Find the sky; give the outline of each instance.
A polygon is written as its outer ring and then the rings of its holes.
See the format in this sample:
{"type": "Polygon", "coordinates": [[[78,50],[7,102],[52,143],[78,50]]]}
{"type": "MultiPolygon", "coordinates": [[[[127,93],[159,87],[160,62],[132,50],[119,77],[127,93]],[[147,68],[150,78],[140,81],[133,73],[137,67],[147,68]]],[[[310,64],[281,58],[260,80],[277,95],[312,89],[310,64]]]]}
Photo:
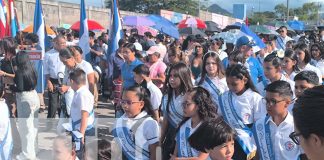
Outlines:
{"type": "MultiPolygon", "coordinates": [[[[259,10],[259,6],[261,11],[273,11],[275,6],[278,4],[283,3],[286,5],[287,1],[288,0],[225,0],[226,3],[224,3],[224,0],[200,0],[200,3],[204,3],[208,6],[214,3],[216,3],[221,7],[227,10],[232,13],[233,11],[233,4],[246,4],[247,6],[247,12],[251,12],[253,7],[254,12],[258,12],[259,10]]],[[[304,4],[302,3],[311,2],[321,2],[323,7],[324,5],[324,0],[289,0],[289,8],[295,8],[300,7],[304,4]]],[[[104,3],[104,0],[85,0],[87,6],[91,6],[102,7],[104,3]]],[[[80,3],[80,0],[52,0],[55,1],[59,1],[73,3],[80,3]]],[[[324,9],[321,10],[324,12],[324,9]]]]}
{"type": "MultiPolygon", "coordinates": [[[[232,13],[233,11],[233,4],[246,4],[247,6],[247,11],[250,12],[252,11],[252,7],[254,11],[254,12],[258,12],[260,7],[261,12],[264,11],[273,11],[275,6],[282,3],[286,5],[287,4],[287,0],[226,0],[226,3],[224,3],[224,0],[210,0],[208,1],[204,0],[200,0],[201,3],[207,3],[207,5],[212,5],[210,4],[214,3],[218,4],[221,7],[227,10],[232,13]]],[[[301,7],[304,3],[311,2],[318,2],[322,3],[322,6],[324,6],[324,0],[289,0],[289,8],[294,8],[301,7]]],[[[322,8],[323,12],[324,12],[324,11],[322,8]]]]}

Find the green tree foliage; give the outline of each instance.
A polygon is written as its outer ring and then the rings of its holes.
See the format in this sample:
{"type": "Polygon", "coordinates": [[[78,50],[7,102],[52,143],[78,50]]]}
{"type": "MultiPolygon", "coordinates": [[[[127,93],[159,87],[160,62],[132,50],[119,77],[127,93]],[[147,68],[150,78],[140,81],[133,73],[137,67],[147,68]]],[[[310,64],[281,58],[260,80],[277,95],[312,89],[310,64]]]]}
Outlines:
{"type": "MultiPolygon", "coordinates": [[[[187,13],[193,15],[197,15],[198,11],[198,1],[196,0],[118,0],[119,5],[119,9],[122,10],[135,12],[142,13],[154,14],[158,14],[161,9],[169,10],[182,13],[187,13]]],[[[111,7],[111,0],[106,0],[106,7],[109,8],[111,7]]]]}
{"type": "MultiPolygon", "coordinates": [[[[289,14],[290,16],[294,16],[299,17],[299,20],[305,20],[303,21],[310,20],[316,20],[318,15],[318,10],[319,12],[320,6],[315,2],[312,2],[308,3],[304,3],[302,7],[294,8],[293,8],[289,10],[289,14]]],[[[277,17],[277,18],[281,18],[286,17],[287,12],[287,8],[286,5],[282,4],[279,4],[275,6],[275,10],[277,17]]]]}

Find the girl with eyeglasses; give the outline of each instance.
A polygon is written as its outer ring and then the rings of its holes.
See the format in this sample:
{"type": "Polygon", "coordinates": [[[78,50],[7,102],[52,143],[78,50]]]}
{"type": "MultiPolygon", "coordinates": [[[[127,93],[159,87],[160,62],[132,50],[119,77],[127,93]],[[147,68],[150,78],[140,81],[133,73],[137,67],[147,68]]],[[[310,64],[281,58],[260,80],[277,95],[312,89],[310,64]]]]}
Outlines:
{"type": "Polygon", "coordinates": [[[279,80],[271,83],[265,88],[266,92],[265,98],[263,99],[266,106],[267,116],[264,117],[256,121],[253,127],[253,132],[256,144],[259,157],[263,160],[267,159],[272,160],[288,160],[299,159],[302,152],[300,147],[293,143],[291,139],[289,138],[289,134],[294,131],[293,117],[292,116],[288,109],[289,106],[292,101],[292,97],[293,93],[291,87],[289,83],[285,81],[279,80]]]}
{"type": "Polygon", "coordinates": [[[171,159],[182,158],[189,158],[208,159],[208,153],[200,152],[191,147],[188,141],[189,136],[193,134],[197,128],[201,125],[201,123],[207,120],[217,117],[216,108],[215,104],[212,102],[212,98],[208,91],[201,87],[196,87],[189,91],[185,95],[185,99],[183,102],[182,106],[185,118],[181,121],[177,130],[176,139],[176,146],[171,159]]]}
{"type": "Polygon", "coordinates": [[[267,86],[269,84],[272,82],[280,80],[288,82],[293,90],[294,93],[294,87],[295,83],[284,75],[282,72],[282,68],[281,66],[282,62],[281,58],[278,57],[278,53],[276,51],[271,54],[267,56],[264,60],[263,67],[264,73],[267,79],[264,80],[260,82],[256,85],[256,87],[259,93],[263,96],[265,96],[265,90],[264,90],[267,86]]]}
{"type": "MultiPolygon", "coordinates": [[[[308,46],[305,44],[300,44],[295,47],[295,51],[297,55],[298,61],[297,67],[298,67],[300,71],[308,70],[313,71],[319,76],[317,77],[322,77],[321,71],[317,68],[313,66],[310,64],[311,58],[311,56],[308,50],[308,46]]],[[[320,83],[322,83],[322,79],[320,79],[320,83]]]]}
{"type": "Polygon", "coordinates": [[[228,89],[225,76],[225,71],[224,71],[222,63],[217,54],[217,53],[211,51],[207,53],[206,53],[204,57],[203,58],[203,64],[201,77],[197,79],[196,84],[208,90],[211,95],[213,100],[218,107],[219,105],[218,97],[226,91],[228,90],[228,89]]]}
{"type": "Polygon", "coordinates": [[[304,94],[300,97],[299,97],[294,106],[293,111],[294,123],[295,127],[295,131],[290,134],[289,136],[298,146],[299,144],[309,159],[314,160],[322,160],[324,156],[324,124],[323,126],[324,118],[324,87],[322,84],[321,86],[317,86],[310,89],[305,90],[304,94]]]}
{"type": "Polygon", "coordinates": [[[312,45],[310,49],[311,53],[312,59],[310,63],[316,67],[321,71],[322,77],[319,78],[323,79],[324,77],[324,46],[317,43],[316,43],[312,45]]]}
{"type": "Polygon", "coordinates": [[[217,53],[217,54],[221,61],[228,56],[227,53],[222,50],[222,47],[224,43],[224,40],[221,38],[215,38],[211,40],[210,43],[209,51],[213,51],[213,52],[217,53]]]}
{"type": "Polygon", "coordinates": [[[193,88],[193,85],[191,79],[191,73],[189,68],[183,63],[177,63],[170,68],[166,79],[167,79],[165,87],[166,87],[166,93],[163,97],[161,107],[162,112],[163,116],[161,136],[161,140],[163,156],[162,159],[170,159],[170,155],[173,153],[175,144],[174,140],[176,133],[176,129],[184,117],[184,113],[183,110],[182,105],[184,101],[184,96],[187,92],[193,88]]]}
{"type": "Polygon", "coordinates": [[[144,159],[142,160],[155,159],[156,157],[156,149],[159,143],[159,137],[160,132],[158,123],[154,118],[154,112],[152,108],[147,89],[140,86],[133,86],[125,89],[122,96],[120,103],[124,112],[124,114],[119,118],[117,120],[112,131],[114,137],[114,141],[121,147],[122,153],[122,159],[144,159]]]}
{"type": "Polygon", "coordinates": [[[235,140],[235,150],[234,154],[233,159],[250,159],[254,157],[256,152],[256,146],[253,140],[253,135],[251,129],[250,129],[255,121],[266,115],[264,104],[262,102],[262,97],[257,91],[254,86],[248,71],[245,67],[240,64],[236,64],[229,66],[226,71],[226,79],[229,90],[224,93],[220,96],[219,103],[219,108],[218,113],[224,116],[225,121],[229,123],[230,126],[236,130],[238,136],[235,140]]]}

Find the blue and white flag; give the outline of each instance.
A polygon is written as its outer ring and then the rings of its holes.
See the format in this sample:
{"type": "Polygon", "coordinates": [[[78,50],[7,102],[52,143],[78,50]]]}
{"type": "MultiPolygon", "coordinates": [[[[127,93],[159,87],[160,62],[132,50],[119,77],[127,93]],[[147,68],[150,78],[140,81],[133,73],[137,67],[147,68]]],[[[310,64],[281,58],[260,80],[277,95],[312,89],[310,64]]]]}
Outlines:
{"type": "Polygon", "coordinates": [[[118,43],[119,40],[122,39],[123,35],[121,21],[118,7],[117,0],[112,0],[111,15],[111,20],[109,36],[108,49],[108,55],[105,55],[108,57],[113,53],[119,48],[118,43]]]}
{"type": "Polygon", "coordinates": [[[85,59],[87,55],[90,51],[89,38],[88,24],[87,21],[88,21],[86,16],[85,1],[83,0],[81,0],[80,13],[80,28],[79,37],[80,35],[79,43],[79,47],[82,49],[83,53],[83,59],[85,59]]]}
{"type": "Polygon", "coordinates": [[[266,47],[265,43],[252,31],[244,24],[242,24],[240,31],[244,33],[255,42],[256,46],[254,48],[253,46],[253,51],[255,52],[261,49],[266,47]]]}
{"type": "Polygon", "coordinates": [[[44,18],[42,10],[41,2],[40,1],[42,0],[36,0],[34,15],[33,32],[33,33],[38,35],[39,39],[38,46],[37,50],[41,50],[42,53],[41,58],[40,60],[35,60],[34,62],[35,68],[37,72],[37,84],[36,89],[38,93],[43,93],[45,88],[45,81],[43,63],[43,59],[45,55],[45,46],[47,34],[46,31],[44,18]]]}

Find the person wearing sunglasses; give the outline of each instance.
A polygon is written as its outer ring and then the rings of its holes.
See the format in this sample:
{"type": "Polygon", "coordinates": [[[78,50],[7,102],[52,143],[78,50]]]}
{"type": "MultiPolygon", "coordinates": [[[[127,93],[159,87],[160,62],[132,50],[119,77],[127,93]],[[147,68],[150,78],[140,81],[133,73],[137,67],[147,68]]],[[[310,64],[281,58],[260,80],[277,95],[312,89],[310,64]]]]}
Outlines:
{"type": "Polygon", "coordinates": [[[209,51],[213,51],[213,52],[217,53],[217,54],[221,61],[225,58],[228,57],[227,53],[222,50],[222,47],[224,43],[224,40],[221,38],[214,38],[212,37],[211,41],[210,39],[210,44],[209,51]]]}
{"type": "Polygon", "coordinates": [[[293,111],[294,123],[295,127],[295,131],[290,134],[289,136],[295,144],[300,145],[309,159],[314,160],[322,160],[324,156],[324,124],[323,126],[324,118],[324,87],[323,85],[317,86],[310,89],[305,90],[305,91],[301,97],[299,97],[294,106],[293,111]]]}
{"type": "Polygon", "coordinates": [[[287,35],[287,28],[286,26],[282,26],[278,29],[279,35],[278,37],[277,35],[276,43],[277,41],[276,45],[277,43],[277,48],[280,49],[285,50],[286,48],[286,43],[289,41],[293,40],[292,38],[287,35]]]}
{"type": "Polygon", "coordinates": [[[266,109],[268,114],[264,117],[255,122],[253,129],[255,141],[257,145],[257,150],[259,157],[263,160],[267,159],[274,160],[289,160],[298,159],[302,152],[300,146],[296,145],[289,137],[289,134],[294,131],[293,116],[289,113],[287,109],[292,100],[293,93],[289,83],[285,81],[275,81],[267,86],[265,89],[266,91],[266,95],[263,99],[266,106],[266,109]]]}

